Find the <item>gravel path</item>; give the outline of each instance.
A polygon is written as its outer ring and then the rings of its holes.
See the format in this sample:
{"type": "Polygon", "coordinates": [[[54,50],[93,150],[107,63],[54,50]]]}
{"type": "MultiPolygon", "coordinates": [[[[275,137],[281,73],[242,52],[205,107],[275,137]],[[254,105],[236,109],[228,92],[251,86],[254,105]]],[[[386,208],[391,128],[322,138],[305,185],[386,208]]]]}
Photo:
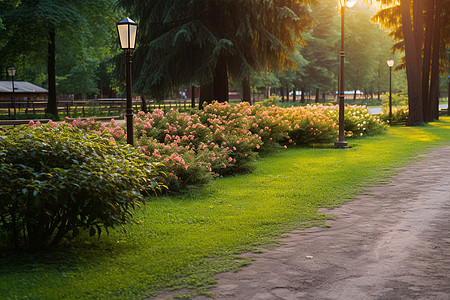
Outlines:
{"type": "MultiPolygon", "coordinates": [[[[423,155],[423,159],[401,169],[400,173],[393,177],[390,183],[371,188],[367,193],[340,207],[325,212],[339,216],[336,220],[327,222],[331,228],[313,228],[291,232],[286,238],[281,239],[282,245],[261,254],[248,254],[256,260],[249,266],[238,272],[229,272],[218,275],[218,286],[210,291],[215,294],[217,299],[404,299],[450,299],[450,146],[435,148],[431,153],[423,155]]],[[[157,299],[166,299],[172,295],[163,293],[157,299]]],[[[204,296],[196,296],[197,300],[212,299],[204,296]]]]}

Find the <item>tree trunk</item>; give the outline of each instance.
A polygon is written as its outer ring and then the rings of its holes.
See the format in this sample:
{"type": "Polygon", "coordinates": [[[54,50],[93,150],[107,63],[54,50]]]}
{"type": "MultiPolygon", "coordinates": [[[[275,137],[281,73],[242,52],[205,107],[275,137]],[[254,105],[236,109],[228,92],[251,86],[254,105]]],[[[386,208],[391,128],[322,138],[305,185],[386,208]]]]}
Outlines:
{"type": "Polygon", "coordinates": [[[213,92],[214,98],[210,100],[215,100],[219,102],[227,102],[229,99],[228,77],[227,64],[225,59],[223,58],[219,58],[219,59],[216,66],[213,84],[213,92]]]}
{"type": "Polygon", "coordinates": [[[296,102],[296,87],[294,87],[293,90],[293,96],[292,101],[295,102],[296,102]]]}
{"type": "Polygon", "coordinates": [[[410,0],[402,0],[401,3],[402,18],[403,32],[405,43],[406,70],[408,85],[409,115],[407,123],[408,126],[424,126],[424,121],[421,97],[422,93],[421,94],[420,57],[421,55],[416,46],[416,39],[412,29],[412,24],[410,6],[410,0]]]}
{"type": "Polygon", "coordinates": [[[212,82],[211,84],[201,85],[200,90],[199,109],[203,109],[203,106],[204,102],[209,103],[211,103],[213,98],[214,98],[214,90],[212,82]]]}
{"type": "MultiPolygon", "coordinates": [[[[423,37],[424,33],[423,29],[424,11],[425,3],[429,0],[413,0],[412,2],[411,0],[413,7],[413,20],[412,18],[413,32],[415,37],[415,41],[416,49],[417,49],[421,52],[423,45],[423,37]]],[[[423,65],[422,64],[422,55],[420,55],[419,60],[419,66],[423,65]]]]}
{"type": "Polygon", "coordinates": [[[251,103],[251,92],[250,81],[248,76],[246,76],[242,81],[242,91],[243,89],[242,100],[243,102],[247,102],[251,103]]]}
{"type": "Polygon", "coordinates": [[[55,39],[56,41],[55,27],[51,25],[48,29],[48,57],[47,55],[48,63],[48,100],[46,112],[53,115],[58,120],[58,114],[56,94],[56,65],[55,60],[56,54],[55,39]]]}
{"type": "Polygon", "coordinates": [[[191,86],[191,108],[195,108],[195,86],[191,86]]]}
{"type": "Polygon", "coordinates": [[[357,97],[357,91],[355,88],[354,93],[354,97],[353,97],[355,101],[357,97]]]}
{"type": "Polygon", "coordinates": [[[305,103],[305,89],[306,88],[302,87],[301,92],[301,99],[300,101],[301,103],[305,103]]]}
{"type": "Polygon", "coordinates": [[[284,98],[285,100],[284,96],[285,90],[283,86],[281,86],[280,89],[281,98],[281,102],[284,102],[284,98]]]}
{"type": "Polygon", "coordinates": [[[423,109],[424,121],[427,122],[432,121],[430,106],[429,95],[429,85],[430,73],[431,59],[432,43],[434,12],[434,0],[427,0],[426,17],[426,24],[424,51],[422,65],[422,97],[423,109]]]}
{"type": "Polygon", "coordinates": [[[147,113],[147,107],[146,100],[143,94],[140,95],[141,99],[141,110],[146,113],[147,113]]]}
{"type": "Polygon", "coordinates": [[[439,63],[440,42],[441,20],[441,16],[440,12],[441,8],[441,1],[435,1],[435,17],[433,29],[433,36],[432,49],[433,47],[432,58],[431,81],[429,98],[430,106],[429,114],[430,116],[430,121],[439,119],[439,63]]]}
{"type": "Polygon", "coordinates": [[[319,88],[316,88],[315,103],[318,103],[319,101],[319,88]]]}

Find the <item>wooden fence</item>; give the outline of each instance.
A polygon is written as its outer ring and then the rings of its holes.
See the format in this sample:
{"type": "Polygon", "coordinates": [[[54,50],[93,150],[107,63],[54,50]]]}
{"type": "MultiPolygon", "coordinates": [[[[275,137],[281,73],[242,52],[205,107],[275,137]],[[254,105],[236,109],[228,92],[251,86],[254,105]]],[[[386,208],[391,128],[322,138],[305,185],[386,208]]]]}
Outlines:
{"type": "MultiPolygon", "coordinates": [[[[84,100],[57,100],[58,113],[67,116],[80,116],[109,115],[119,116],[125,113],[126,109],[126,100],[119,98],[110,98],[106,99],[84,100]]],[[[47,107],[47,100],[18,100],[14,101],[10,100],[0,100],[0,115],[14,116],[18,114],[27,115],[44,114],[47,107]]],[[[146,100],[147,110],[161,109],[166,110],[172,108],[180,110],[188,110],[191,106],[191,99],[177,99],[175,100],[166,100],[160,101],[150,100],[146,100]]],[[[132,101],[133,112],[137,112],[141,110],[142,102],[140,101],[132,101]]],[[[198,106],[198,99],[195,105],[198,106]]]]}

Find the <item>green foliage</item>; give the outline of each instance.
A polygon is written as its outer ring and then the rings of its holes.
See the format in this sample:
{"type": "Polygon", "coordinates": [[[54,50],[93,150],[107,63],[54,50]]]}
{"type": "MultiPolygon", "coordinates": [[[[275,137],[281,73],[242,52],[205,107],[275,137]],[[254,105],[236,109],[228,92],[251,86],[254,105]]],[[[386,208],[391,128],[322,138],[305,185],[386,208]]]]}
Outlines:
{"type": "Polygon", "coordinates": [[[155,179],[158,174],[156,166],[148,163],[146,157],[131,147],[119,146],[116,143],[94,133],[88,133],[72,126],[51,123],[41,126],[26,126],[2,131],[0,138],[0,230],[6,237],[7,244],[32,249],[38,249],[57,245],[63,238],[77,236],[82,228],[88,230],[90,235],[101,234],[102,228],[106,229],[124,225],[133,219],[131,211],[144,202],[144,196],[159,190],[159,186],[155,179]]]}
{"type": "Polygon", "coordinates": [[[387,123],[391,125],[405,125],[408,119],[409,111],[409,110],[408,106],[404,106],[400,107],[392,107],[392,117],[390,117],[389,113],[389,109],[385,110],[383,110],[383,112],[380,117],[383,120],[387,123]]]}
{"type": "Polygon", "coordinates": [[[407,123],[409,113],[408,100],[408,96],[404,94],[400,93],[392,93],[392,117],[390,117],[389,112],[389,93],[387,93],[382,95],[382,113],[380,116],[382,120],[391,125],[403,125],[407,123]]]}
{"type": "Polygon", "coordinates": [[[280,112],[284,112],[284,119],[288,121],[290,126],[287,137],[291,137],[289,141],[297,145],[308,145],[332,142],[336,137],[337,132],[336,129],[336,122],[326,114],[332,107],[320,105],[314,106],[309,105],[305,106],[292,107],[285,109],[281,109],[280,112]]]}
{"type": "MultiPolygon", "coordinates": [[[[346,106],[344,112],[344,128],[346,137],[358,137],[376,135],[384,133],[387,129],[387,126],[378,115],[371,115],[366,106],[346,106]]],[[[338,111],[338,106],[336,106],[334,110],[329,110],[328,115],[338,124],[339,120],[338,111]]]]}
{"type": "Polygon", "coordinates": [[[254,173],[218,179],[206,188],[174,197],[155,198],[135,216],[143,221],[142,226],[126,226],[127,232],[112,230],[110,235],[99,240],[77,239],[72,247],[50,253],[30,256],[19,255],[0,259],[0,296],[7,299],[144,299],[166,289],[189,288],[191,293],[201,292],[215,283],[214,277],[220,272],[238,269],[243,260],[236,260],[236,255],[264,248],[283,234],[294,229],[322,225],[330,216],[319,213],[318,208],[333,207],[349,199],[353,199],[368,187],[388,179],[398,168],[411,162],[417,154],[427,151],[428,147],[450,143],[450,117],[443,117],[441,121],[422,127],[391,127],[386,135],[361,139],[350,143],[352,148],[346,150],[293,148],[271,154],[257,161],[254,173]]]}
{"type": "Polygon", "coordinates": [[[378,115],[371,115],[368,110],[365,106],[347,106],[345,111],[345,115],[344,119],[345,121],[344,126],[347,136],[353,136],[360,137],[366,135],[377,135],[386,132],[388,126],[384,123],[382,121],[378,115]]]}
{"type": "MultiPolygon", "coordinates": [[[[393,93],[392,96],[392,106],[395,107],[399,107],[408,106],[408,96],[402,93],[393,93]]],[[[383,112],[389,111],[389,92],[385,94],[381,95],[382,101],[382,108],[383,112]]]]}
{"type": "Polygon", "coordinates": [[[270,98],[262,101],[258,103],[260,105],[264,107],[268,107],[276,105],[280,101],[280,97],[278,96],[271,96],[270,98]]]}
{"type": "MultiPolygon", "coordinates": [[[[320,144],[333,142],[337,137],[337,106],[311,105],[286,108],[271,106],[251,105],[245,101],[232,107],[229,103],[214,102],[205,106],[203,110],[193,110],[190,115],[172,109],[167,112],[157,109],[150,113],[139,112],[134,119],[135,146],[152,160],[164,163],[167,176],[164,180],[171,191],[185,190],[189,186],[202,185],[214,177],[246,172],[252,168],[252,163],[261,152],[271,152],[289,144],[300,145],[320,144]]],[[[374,135],[383,132],[386,127],[378,118],[371,115],[365,107],[348,107],[346,118],[346,126],[347,136],[374,135]]],[[[85,121],[79,120],[68,121],[74,126],[101,134],[107,134],[120,143],[125,143],[125,124],[117,124],[114,120],[109,124],[98,122],[91,119],[85,121]]]]}
{"type": "Polygon", "coordinates": [[[50,119],[54,120],[56,119],[54,116],[54,115],[46,113],[34,113],[36,114],[28,113],[30,114],[17,113],[15,117],[15,119],[13,114],[9,115],[0,115],[0,120],[15,120],[13,119],[20,120],[27,120],[46,119],[50,119]]]}
{"type": "Polygon", "coordinates": [[[253,0],[210,1],[198,0],[119,0],[120,4],[134,15],[139,22],[140,30],[138,37],[139,46],[135,52],[134,58],[137,64],[134,74],[139,74],[134,87],[159,99],[179,86],[203,85],[211,83],[218,72],[224,69],[238,82],[255,71],[267,71],[296,65],[289,55],[295,44],[303,42],[301,34],[314,23],[308,5],[314,1],[305,0],[289,1],[271,0],[267,1],[253,0]]]}
{"type": "MultiPolygon", "coordinates": [[[[90,1],[88,6],[84,1],[69,0],[24,1],[9,0],[0,2],[0,16],[6,28],[0,36],[0,66],[15,66],[17,70],[17,80],[29,81],[41,86],[47,79],[47,57],[48,29],[53,26],[57,32],[55,43],[56,47],[56,72],[57,90],[61,93],[89,94],[97,91],[98,79],[95,74],[101,61],[111,66],[108,62],[116,53],[117,45],[117,35],[114,24],[120,19],[117,15],[121,12],[115,8],[115,0],[96,0],[90,1]]],[[[108,80],[103,86],[110,84],[108,80]]],[[[112,73],[109,69],[107,73],[112,73]]]]}

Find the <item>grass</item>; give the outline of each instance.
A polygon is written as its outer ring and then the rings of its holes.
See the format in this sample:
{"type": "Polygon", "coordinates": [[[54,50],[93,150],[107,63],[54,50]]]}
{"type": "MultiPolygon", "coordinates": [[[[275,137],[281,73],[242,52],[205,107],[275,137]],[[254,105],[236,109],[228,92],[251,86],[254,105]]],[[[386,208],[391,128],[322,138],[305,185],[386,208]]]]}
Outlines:
{"type": "Polygon", "coordinates": [[[450,142],[450,117],[443,117],[441,121],[422,127],[392,127],[386,135],[348,141],[352,149],[341,150],[325,148],[299,148],[282,151],[263,157],[257,162],[253,173],[217,180],[203,189],[172,197],[155,198],[135,214],[142,221],[140,225],[127,226],[126,233],[118,230],[98,239],[82,238],[60,250],[43,254],[17,254],[0,259],[0,299],[7,299],[142,299],[163,289],[190,288],[193,294],[200,293],[207,294],[207,288],[215,284],[214,274],[227,270],[239,269],[251,262],[238,255],[247,252],[259,252],[276,243],[276,238],[293,229],[317,225],[323,226],[325,221],[333,217],[316,212],[319,207],[332,207],[343,203],[363,192],[369,186],[386,181],[396,172],[395,168],[411,162],[411,158],[431,147],[450,142]]]}

